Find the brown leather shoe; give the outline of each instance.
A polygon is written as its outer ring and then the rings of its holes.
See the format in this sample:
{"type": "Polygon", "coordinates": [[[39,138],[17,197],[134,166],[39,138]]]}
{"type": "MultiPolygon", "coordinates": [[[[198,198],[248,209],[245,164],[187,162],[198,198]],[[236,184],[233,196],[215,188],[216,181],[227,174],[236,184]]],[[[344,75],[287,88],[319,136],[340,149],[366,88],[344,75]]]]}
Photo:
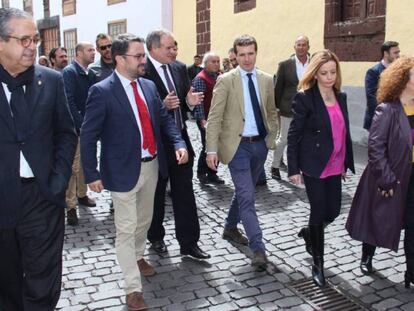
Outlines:
{"type": "Polygon", "coordinates": [[[81,206],[82,205],[89,207],[96,207],[96,202],[92,199],[87,196],[80,198],[78,198],[78,202],[81,206]]]}
{"type": "Polygon", "coordinates": [[[240,232],[238,228],[224,228],[223,235],[222,234],[223,239],[230,241],[231,241],[244,245],[248,245],[248,239],[240,232]]]}
{"type": "Polygon", "coordinates": [[[147,277],[152,276],[156,273],[154,268],[144,259],[143,258],[139,260],[138,259],[137,263],[140,271],[143,276],[147,277]]]}
{"type": "Polygon", "coordinates": [[[261,271],[265,270],[267,266],[267,257],[265,253],[261,251],[257,251],[253,253],[255,254],[254,255],[250,265],[257,269],[255,270],[261,271]]]}
{"type": "Polygon", "coordinates": [[[128,307],[128,311],[132,311],[145,310],[148,308],[148,305],[146,304],[144,299],[142,293],[138,292],[132,292],[126,296],[126,302],[128,307]]]}
{"type": "Polygon", "coordinates": [[[68,209],[67,212],[66,217],[67,215],[67,224],[71,226],[76,226],[78,225],[78,221],[77,210],[75,209],[68,209]]]}

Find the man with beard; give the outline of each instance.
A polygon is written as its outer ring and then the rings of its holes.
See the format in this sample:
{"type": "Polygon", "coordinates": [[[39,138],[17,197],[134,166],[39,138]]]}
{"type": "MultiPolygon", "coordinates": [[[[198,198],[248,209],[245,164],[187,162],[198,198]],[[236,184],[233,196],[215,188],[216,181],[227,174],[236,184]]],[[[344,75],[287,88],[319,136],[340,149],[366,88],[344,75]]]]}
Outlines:
{"type": "Polygon", "coordinates": [[[159,172],[165,178],[167,174],[166,157],[161,136],[161,131],[174,147],[177,166],[188,162],[188,155],[185,144],[171,117],[167,112],[160,99],[155,86],[151,81],[141,78],[145,71],[145,59],[144,39],[128,34],[118,36],[113,42],[111,54],[116,69],[110,77],[92,86],[86,108],[85,120],[81,132],[81,151],[86,180],[91,190],[99,193],[105,188],[111,192],[115,208],[116,246],[117,257],[125,279],[126,300],[129,310],[141,310],[147,307],[142,294],[142,286],[140,274],[151,275],[155,273],[153,267],[143,259],[148,228],[151,223],[155,190],[159,172]],[[97,140],[101,140],[100,171],[97,170],[97,140]]]}
{"type": "Polygon", "coordinates": [[[28,13],[14,8],[1,8],[0,13],[0,154],[0,309],[17,311],[28,310],[47,311],[54,310],[60,296],[62,269],[62,254],[64,234],[64,220],[65,192],[71,172],[71,167],[77,140],[72,119],[67,105],[62,78],[60,74],[46,67],[35,65],[36,52],[40,37],[34,20],[28,13]]]}
{"type": "MultiPolygon", "coordinates": [[[[94,62],[94,58],[95,50],[92,44],[88,42],[79,42],[75,48],[75,60],[62,71],[65,86],[65,90],[69,106],[75,125],[78,135],[80,135],[80,130],[84,117],[86,100],[88,95],[89,88],[95,82],[94,74],[87,69],[88,65],[94,62]]],[[[67,209],[67,224],[73,226],[78,225],[78,219],[76,207],[78,203],[85,206],[90,207],[96,206],[95,201],[87,196],[87,187],[84,180],[83,170],[80,164],[80,148],[78,144],[72,168],[72,176],[69,183],[66,195],[67,209]]]]}
{"type": "Polygon", "coordinates": [[[56,48],[52,48],[50,52],[49,53],[49,59],[51,64],[51,68],[52,68],[57,71],[62,71],[68,64],[67,50],[63,47],[58,47],[56,48]]]}
{"type": "Polygon", "coordinates": [[[114,65],[111,56],[111,52],[112,40],[110,36],[104,33],[99,33],[96,38],[96,49],[100,55],[100,59],[96,62],[90,65],[89,69],[93,71],[95,75],[95,81],[97,82],[101,81],[111,75],[114,69],[114,65]]]}

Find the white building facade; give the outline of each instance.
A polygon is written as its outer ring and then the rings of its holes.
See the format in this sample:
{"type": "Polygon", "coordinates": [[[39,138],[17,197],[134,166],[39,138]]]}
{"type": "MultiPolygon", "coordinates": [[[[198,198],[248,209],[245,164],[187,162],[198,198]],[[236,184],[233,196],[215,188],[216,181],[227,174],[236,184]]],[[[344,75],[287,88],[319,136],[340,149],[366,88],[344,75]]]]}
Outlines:
{"type": "Polygon", "coordinates": [[[107,33],[113,36],[121,33],[128,32],[145,38],[147,33],[154,28],[164,28],[172,31],[172,0],[1,0],[0,7],[13,7],[25,10],[32,14],[37,22],[38,28],[42,38],[42,44],[39,48],[39,54],[48,54],[51,48],[64,45],[68,50],[68,56],[72,59],[74,55],[74,48],[78,42],[87,41],[94,43],[97,33],[107,33]]]}

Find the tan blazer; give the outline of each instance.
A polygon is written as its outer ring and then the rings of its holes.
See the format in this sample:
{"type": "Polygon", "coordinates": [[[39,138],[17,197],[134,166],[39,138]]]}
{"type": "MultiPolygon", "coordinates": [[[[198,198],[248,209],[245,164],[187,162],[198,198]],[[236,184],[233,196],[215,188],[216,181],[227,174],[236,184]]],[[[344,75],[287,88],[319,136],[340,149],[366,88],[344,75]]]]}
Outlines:
{"type": "MultiPolygon", "coordinates": [[[[224,74],[219,77],[213,91],[213,96],[210,110],[207,122],[206,139],[206,152],[217,152],[220,163],[228,164],[232,160],[240,143],[244,127],[244,122],[245,114],[244,107],[243,86],[240,71],[236,68],[224,74]]],[[[259,86],[260,100],[260,105],[264,123],[268,134],[265,141],[269,149],[275,149],[275,141],[278,131],[277,111],[275,106],[273,80],[272,76],[257,69],[257,81],[259,86]]]]}

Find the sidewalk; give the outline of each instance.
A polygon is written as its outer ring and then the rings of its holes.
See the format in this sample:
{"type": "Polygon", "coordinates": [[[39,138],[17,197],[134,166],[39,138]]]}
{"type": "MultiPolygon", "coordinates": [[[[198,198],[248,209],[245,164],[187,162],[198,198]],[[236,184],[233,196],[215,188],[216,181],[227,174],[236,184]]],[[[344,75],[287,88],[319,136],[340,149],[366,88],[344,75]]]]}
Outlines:
{"type": "MultiPolygon", "coordinates": [[[[316,310],[314,306],[293,290],[290,283],[311,277],[311,257],[306,253],[303,240],[297,238],[298,229],[306,224],[309,211],[305,191],[288,183],[286,173],[282,172],[283,182],[277,182],[269,177],[267,186],[257,189],[257,210],[271,264],[265,272],[254,272],[250,265],[250,252],[247,246],[237,247],[221,238],[224,221],[233,192],[231,180],[226,166],[220,165],[218,174],[226,180],[225,186],[202,185],[194,178],[194,189],[198,207],[201,229],[200,247],[213,256],[208,261],[200,262],[180,256],[178,244],[174,236],[174,224],[171,208],[167,207],[165,225],[168,254],[161,256],[148,249],[145,256],[154,266],[157,272],[155,276],[143,279],[144,297],[152,310],[316,310]]],[[[93,194],[97,201],[97,208],[79,208],[79,227],[67,227],[63,257],[63,288],[58,310],[126,310],[121,271],[116,260],[114,244],[115,233],[112,216],[109,212],[109,194],[105,192],[99,195],[93,194]]],[[[343,211],[336,221],[327,228],[325,240],[325,275],[330,283],[368,309],[377,310],[414,310],[414,293],[403,286],[403,275],[406,268],[401,242],[398,254],[381,249],[377,251],[373,264],[377,271],[373,276],[363,276],[359,269],[360,243],[350,239],[344,227],[350,204],[364,164],[357,163],[357,174],[349,177],[343,185],[343,211]]],[[[200,147],[198,131],[194,123],[189,123],[189,132],[197,154],[200,147]]],[[[271,163],[272,153],[270,153],[265,167],[268,175],[271,163]]]]}

